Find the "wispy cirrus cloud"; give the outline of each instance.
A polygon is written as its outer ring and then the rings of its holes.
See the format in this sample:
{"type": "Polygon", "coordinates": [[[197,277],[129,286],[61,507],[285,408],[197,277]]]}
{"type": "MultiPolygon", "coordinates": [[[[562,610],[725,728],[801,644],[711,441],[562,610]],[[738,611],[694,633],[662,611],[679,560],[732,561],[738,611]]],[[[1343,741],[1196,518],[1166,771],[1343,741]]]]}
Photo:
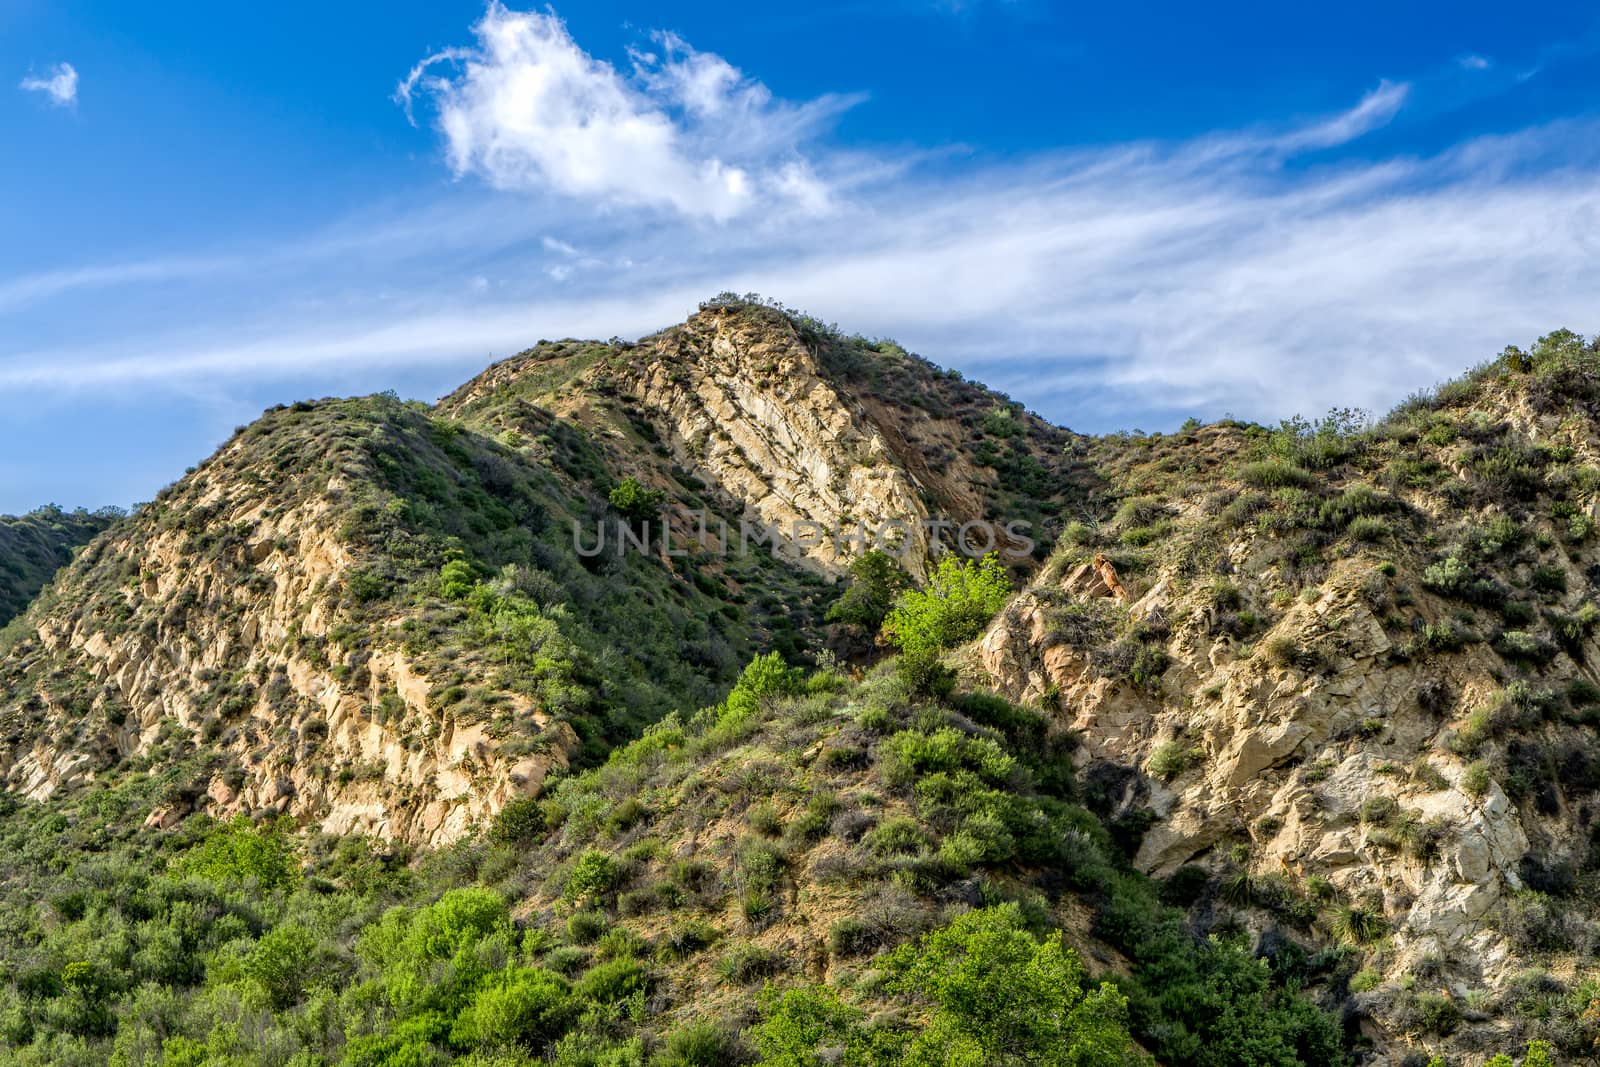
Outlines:
{"type": "Polygon", "coordinates": [[[19,88],[24,91],[42,93],[54,106],[73,107],[77,102],[79,75],[71,63],[61,62],[51,69],[50,74],[43,76],[27,76],[19,84],[19,88]]]}
{"type": "Polygon", "coordinates": [[[1357,106],[1330,118],[1307,125],[1279,139],[1279,146],[1287,150],[1295,151],[1335,147],[1356,139],[1391,122],[1404,105],[1410,91],[1410,84],[1385,81],[1364,97],[1357,106]]]}
{"type": "Polygon", "coordinates": [[[1382,82],[1342,112],[1168,141],[1139,141],[998,161],[977,155],[929,155],[908,166],[896,153],[838,149],[821,135],[842,101],[784,104],[732,64],[667,34],[653,36],[626,73],[593,59],[554,17],[492,6],[472,48],[430,57],[405,80],[401,98],[430,111],[448,163],[461,177],[438,202],[407,204],[231,258],[240,268],[218,271],[208,255],[162,266],[174,276],[88,274],[0,282],[0,304],[50,300],[55,311],[95,285],[97,307],[127,283],[182,287],[184,310],[235,294],[242,269],[257,290],[250,305],[198,322],[174,312],[171,327],[29,344],[17,330],[0,358],[0,387],[13,390],[160,388],[183,381],[285,382],[285,390],[316,391],[334,377],[381,389],[401,370],[446,389],[488,359],[545,337],[631,335],[675,321],[716,290],[762,291],[869,334],[888,335],[1006,388],[1050,417],[1082,429],[1174,422],[1186,413],[1267,418],[1348,403],[1379,409],[1512,343],[1593,313],[1600,280],[1600,124],[1585,119],[1473,139],[1422,156],[1330,152],[1441,101],[1443,78],[1382,82]],[[781,173],[798,156],[826,193],[826,211],[781,188],[781,173]],[[619,166],[619,145],[638,149],[619,166]]]}

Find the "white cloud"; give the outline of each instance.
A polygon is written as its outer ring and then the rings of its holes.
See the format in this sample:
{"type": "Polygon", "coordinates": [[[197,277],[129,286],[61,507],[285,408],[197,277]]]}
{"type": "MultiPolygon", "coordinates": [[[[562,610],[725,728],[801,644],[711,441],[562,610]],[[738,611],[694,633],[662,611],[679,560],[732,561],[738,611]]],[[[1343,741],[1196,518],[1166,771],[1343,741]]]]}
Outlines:
{"type": "Polygon", "coordinates": [[[1378,87],[1366,95],[1357,106],[1330,119],[1311,124],[1281,139],[1280,146],[1292,150],[1330,148],[1354,140],[1390,122],[1405,104],[1410,88],[1408,84],[1383,81],[1378,87]]]}
{"type": "Polygon", "coordinates": [[[23,79],[18,86],[24,91],[43,92],[55,106],[69,107],[75,105],[77,98],[79,76],[77,70],[69,63],[63,62],[56,65],[46,77],[30,76],[23,79]]]}
{"type": "Polygon", "coordinates": [[[769,91],[715,55],[697,52],[672,34],[656,35],[660,53],[634,51],[630,77],[583,51],[554,14],[513,11],[494,1],[474,28],[476,46],[440,51],[416,65],[397,91],[409,114],[418,103],[431,103],[449,164],[458,177],[474,173],[498,188],[552,192],[604,206],[665,209],[693,218],[727,221],[762,203],[782,202],[816,213],[828,205],[827,188],[799,151],[850,99],[832,96],[798,106],[775,100],[769,91]]]}
{"type": "MultiPolygon", "coordinates": [[[[693,180],[656,202],[620,171],[606,173],[574,207],[573,177],[498,194],[464,182],[430,205],[405,205],[234,259],[249,270],[213,271],[206,258],[0,281],[0,304],[51,299],[39,318],[69,335],[38,342],[13,318],[0,357],[0,388],[43,392],[205,380],[286,381],[294,392],[317,391],[334,371],[376,390],[401,368],[435,367],[441,392],[486,362],[485,353],[516,351],[539,337],[631,335],[681,319],[700,298],[723,289],[760,291],[867,333],[894,336],[935,359],[1004,388],[1056,420],[1081,429],[1173,425],[1185,414],[1270,418],[1352,404],[1383,410],[1407,394],[1560,324],[1582,330],[1600,299],[1600,122],[1572,122],[1468,141],[1430,156],[1339,156],[1325,152],[1432,103],[1430,82],[1383,83],[1347,110],[1298,123],[1039,155],[1016,164],[949,155],[916,162],[859,152],[845,164],[819,150],[812,167],[851,180],[826,183],[827,213],[762,212],[761,225],[709,226],[693,180]],[[147,326],[150,287],[181,284],[167,330],[147,326]],[[191,325],[185,315],[248,288],[248,309],[191,325]],[[118,287],[136,282],[147,288],[127,295],[129,332],[116,312],[118,287]],[[617,203],[671,208],[648,217],[608,209],[617,203]],[[460,277],[495,278],[490,291],[463,293],[460,277]]],[[[565,82],[612,86],[621,111],[584,114],[661,116],[668,159],[735,159],[685,135],[699,114],[765,135],[757,197],[781,180],[780,147],[821,121],[819,112],[778,104],[731,66],[659,36],[626,77],[584,55],[552,18],[492,10],[578,73],[565,82]]],[[[448,105],[513,78],[483,32],[445,89],[425,88],[427,68],[410,81],[413,96],[448,105]]],[[[518,159],[535,150],[524,137],[507,149],[518,159]]]]}
{"type": "Polygon", "coordinates": [[[1457,62],[1460,67],[1467,70],[1478,71],[1487,70],[1493,65],[1491,60],[1479,54],[1466,54],[1458,58],[1457,62]]]}

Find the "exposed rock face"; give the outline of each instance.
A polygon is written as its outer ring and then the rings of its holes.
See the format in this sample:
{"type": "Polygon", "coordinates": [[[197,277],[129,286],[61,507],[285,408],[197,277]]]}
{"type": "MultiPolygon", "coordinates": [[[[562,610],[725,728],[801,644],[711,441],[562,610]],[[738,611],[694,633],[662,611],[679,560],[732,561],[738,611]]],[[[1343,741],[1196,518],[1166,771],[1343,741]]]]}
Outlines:
{"type": "MultiPolygon", "coordinates": [[[[997,548],[1021,546],[1004,528],[1007,521],[1035,517],[1008,514],[1002,477],[970,452],[982,438],[981,419],[1001,409],[1012,427],[1013,448],[1038,470],[1045,497],[1078,493],[1067,448],[1074,435],[1012,408],[982,388],[941,376],[897,349],[876,354],[888,367],[874,371],[886,384],[858,380],[831,339],[808,337],[785,316],[765,308],[710,306],[673,328],[624,348],[582,352],[538,349],[498,364],[442,402],[443,410],[465,417],[486,417],[527,434],[539,432],[530,409],[505,406],[506,396],[526,395],[575,422],[604,430],[600,437],[622,442],[643,427],[675,466],[708,486],[748,528],[750,544],[769,526],[782,532],[778,555],[834,577],[874,538],[899,546],[908,571],[921,576],[932,538],[952,544],[961,523],[982,522],[994,535],[997,548]]],[[[634,453],[626,458],[643,480],[671,491],[681,490],[672,473],[634,453]]],[[[984,534],[974,529],[968,545],[980,548],[984,534]]]]}
{"type": "MultiPolygon", "coordinates": [[[[1248,889],[1233,890],[1271,918],[1295,893],[1321,911],[1302,937],[1368,944],[1368,965],[1396,983],[1415,969],[1445,972],[1438,983],[1452,997],[1501,988],[1531,966],[1565,966],[1561,948],[1535,947],[1515,916],[1529,908],[1563,908],[1525,890],[1548,888],[1551,870],[1586,870],[1594,787],[1594,742],[1583,707],[1563,710],[1563,686],[1584,694],[1600,653],[1583,617],[1600,557],[1588,539],[1576,546],[1562,521],[1541,533],[1533,506],[1515,536],[1528,547],[1515,563],[1497,542],[1478,566],[1479,610],[1439,591],[1449,579],[1433,562],[1454,552],[1447,537],[1476,538],[1471,523],[1497,521],[1492,507],[1461,526],[1421,492],[1405,504],[1368,495],[1370,485],[1351,497],[1390,517],[1394,541],[1335,553],[1307,579],[1284,565],[1279,532],[1265,521],[1223,525],[1215,519],[1239,489],[1166,501],[1161,519],[1165,542],[1122,606],[1084,548],[1052,562],[991,626],[974,648],[974,664],[1001,692],[1056,711],[1081,736],[1084,766],[1111,764],[1134,771],[1156,820],[1140,840],[1135,865],[1163,878],[1192,863],[1248,889]],[[1540,616],[1525,608],[1492,628],[1505,599],[1524,598],[1534,572],[1543,586],[1543,617],[1568,627],[1556,640],[1508,633],[1519,625],[1536,632],[1540,616]],[[1350,932],[1342,908],[1378,924],[1350,932]],[[1537,784],[1550,760],[1572,769],[1537,784]],[[1439,530],[1425,544],[1415,530],[1439,530]]],[[[1382,1046],[1411,1024],[1384,1017],[1383,1000],[1368,998],[1370,1031],[1382,1046]]],[[[1550,939],[1580,952],[1590,932],[1550,939]]],[[[1593,445],[1586,435],[1568,446],[1581,455],[1593,445]]],[[[1549,921],[1587,925],[1576,913],[1549,921]]],[[[1592,499],[1571,508],[1588,515],[1592,499]]]]}
{"type": "Polygon", "coordinates": [[[915,479],[859,403],[838,392],[792,326],[782,330],[744,314],[702,313],[680,329],[641,345],[633,373],[624,379],[628,397],[660,427],[678,463],[707,477],[738,501],[745,517],[783,532],[779,553],[838,574],[858,551],[847,538],[861,527],[902,531],[908,565],[917,574],[928,553],[927,510],[915,479]]]}
{"type": "MultiPolygon", "coordinates": [[[[337,479],[299,501],[225,484],[246,448],[238,439],[207,465],[219,481],[207,489],[204,478],[173,495],[169,506],[202,509],[213,528],[240,531],[236,546],[212,558],[199,557],[184,527],[132,522],[102,540],[67,583],[89,591],[90,577],[112,571],[137,576],[111,595],[120,606],[110,619],[146,608],[147,623],[135,629],[83,609],[45,613],[35,624],[36,639],[11,652],[10,674],[47,664],[82,673],[88,705],[54,701],[47,686],[32,699],[43,704],[25,725],[16,707],[7,711],[23,742],[0,750],[0,780],[32,800],[85,783],[118,762],[150,756],[176,737],[197,737],[214,753],[215,773],[196,784],[199,802],[216,815],[262,810],[316,817],[332,832],[356,831],[422,843],[451,841],[515,796],[535,793],[552,767],[564,767],[577,740],[564,722],[538,738],[540,751],[511,758],[484,737],[482,725],[464,726],[430,708],[431,686],[390,638],[377,634],[364,651],[333,661],[313,654],[339,619],[338,595],[357,560],[336,535],[345,488],[337,479]]],[[[190,809],[188,802],[166,806],[152,825],[166,828],[190,809]]]]}
{"type": "MultiPolygon", "coordinates": [[[[1136,862],[1142,869],[1164,876],[1241,831],[1252,840],[1254,869],[1323,875],[1351,896],[1379,892],[1393,918],[1402,963],[1420,953],[1456,950],[1464,940],[1498,940],[1480,920],[1504,893],[1521,888],[1517,867],[1530,846],[1523,813],[1492,780],[1483,796],[1471,796],[1460,784],[1467,762],[1450,751],[1453,722],[1418,707],[1418,688],[1443,682],[1462,694],[1462,705],[1494,688],[1488,654],[1443,665],[1388,663],[1391,642],[1360,596],[1361,563],[1332,574],[1315,604],[1296,603],[1270,632],[1301,647],[1326,649],[1327,663],[1315,672],[1239,657],[1234,642],[1209,639],[1203,616],[1174,633],[1167,646],[1175,653],[1168,675],[1197,696],[1189,709],[1098,675],[1088,658],[1048,640],[1048,613],[1036,592],[1025,593],[980,641],[981,664],[1003,689],[1030,703],[1055,693],[1091,758],[1143,766],[1157,745],[1187,739],[1198,751],[1195,768],[1154,789],[1161,820],[1145,835],[1136,862]],[[1375,797],[1391,797],[1426,823],[1438,821],[1446,841],[1441,856],[1428,863],[1373,843],[1375,827],[1362,821],[1362,805],[1375,797]],[[1436,785],[1407,782],[1418,760],[1425,760],[1443,776],[1436,785]]],[[[1152,591],[1131,608],[1135,616],[1153,611],[1152,591]]]]}

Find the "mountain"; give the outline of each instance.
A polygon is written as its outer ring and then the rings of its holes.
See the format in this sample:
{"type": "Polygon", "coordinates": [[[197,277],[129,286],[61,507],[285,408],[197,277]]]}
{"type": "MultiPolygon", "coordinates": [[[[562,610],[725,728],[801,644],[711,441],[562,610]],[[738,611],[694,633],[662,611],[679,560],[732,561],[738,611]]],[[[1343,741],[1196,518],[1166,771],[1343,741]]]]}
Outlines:
{"type": "Polygon", "coordinates": [[[70,512],[51,506],[20,516],[0,516],[0,628],[22,612],[59,569],[69,562],[74,552],[112,522],[116,514],[110,511],[90,513],[82,510],[70,512]]]}
{"type": "Polygon", "coordinates": [[[97,533],[0,638],[0,974],[0,1063],[238,1064],[1023,1063],[1477,1063],[1496,1053],[1583,1058],[1600,1046],[1593,814],[1600,787],[1594,643],[1600,351],[1565,331],[1503,356],[1374,423],[1346,411],[1272,428],[1228,422],[1157,435],[1079,436],[902,349],[755,299],[721,296],[681,325],[635,342],[548,341],[491,367],[434,406],[380,396],[275,407],[151,503],[97,533]]]}
{"type": "Polygon", "coordinates": [[[710,703],[756,650],[819,647],[828,580],[842,573],[833,532],[909,515],[915,560],[926,543],[921,521],[936,507],[957,518],[1051,513],[1069,487],[1062,432],[901,352],[801,333],[787,315],[756,304],[709,307],[686,326],[633,345],[546,344],[494,367],[432,410],[385,397],[297,404],[270,412],[84,553],[50,590],[0,660],[1,780],[37,800],[174,742],[161,758],[196,753],[207,766],[174,803],[224,813],[265,808],[316,818],[330,832],[356,831],[442,844],[574,759],[591,761],[668,710],[710,703]],[[623,483],[639,485],[673,523],[678,545],[626,551],[607,492],[623,483]],[[719,535],[741,523],[783,529],[808,521],[830,535],[815,547],[719,535]],[[853,359],[880,387],[842,399],[821,361],[853,359]],[[973,429],[991,415],[1018,429],[998,453],[973,429]],[[911,473],[929,461],[977,474],[957,486],[911,473]],[[675,389],[693,389],[714,423],[686,413],[703,410],[675,389]],[[905,431],[912,410],[927,410],[927,427],[905,431]],[[610,530],[610,549],[585,556],[610,530]]]}
{"type": "Polygon", "coordinates": [[[1230,424],[1191,428],[1171,437],[1096,445],[1121,501],[1103,522],[1068,530],[1058,551],[970,651],[973,671],[1015,701],[1042,702],[1083,738],[1090,789],[1144,825],[1134,865],[1185,889],[1194,911],[1243,910],[1264,938],[1277,927],[1342,944],[1361,968],[1349,977],[1349,1008],[1378,1047],[1494,1049],[1521,1032],[1543,1033],[1571,1056],[1592,1056],[1600,1038],[1595,978],[1587,962],[1600,942],[1594,894],[1600,886],[1600,754],[1596,579],[1599,575],[1600,365],[1596,347],[1563,330],[1408,403],[1370,429],[1337,411],[1321,422],[1292,421],[1275,430],[1230,424]],[[1126,588],[1113,594],[1093,564],[1109,560],[1126,588]]]}

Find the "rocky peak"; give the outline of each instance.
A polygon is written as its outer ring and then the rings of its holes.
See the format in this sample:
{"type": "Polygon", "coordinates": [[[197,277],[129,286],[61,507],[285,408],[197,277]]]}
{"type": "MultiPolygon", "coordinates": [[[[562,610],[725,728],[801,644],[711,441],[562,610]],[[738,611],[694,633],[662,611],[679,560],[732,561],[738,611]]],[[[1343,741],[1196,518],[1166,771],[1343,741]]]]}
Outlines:
{"type": "Polygon", "coordinates": [[[785,532],[779,554],[834,577],[857,551],[862,529],[903,538],[908,569],[920,575],[934,540],[951,541],[961,523],[980,521],[1005,545],[1005,522],[1019,520],[1041,544],[1053,534],[1046,522],[1091,479],[1075,468],[1067,449],[1074,436],[1028,414],[1007,399],[942,372],[892,343],[847,338],[776,308],[742,302],[706,305],[685,323],[630,345],[569,342],[543,346],[497,365],[441,403],[443,411],[503,428],[533,429],[544,410],[602,429],[602,438],[651,446],[631,449],[632,472],[681,501],[695,497],[680,474],[705,485],[736,518],[785,532]]]}

